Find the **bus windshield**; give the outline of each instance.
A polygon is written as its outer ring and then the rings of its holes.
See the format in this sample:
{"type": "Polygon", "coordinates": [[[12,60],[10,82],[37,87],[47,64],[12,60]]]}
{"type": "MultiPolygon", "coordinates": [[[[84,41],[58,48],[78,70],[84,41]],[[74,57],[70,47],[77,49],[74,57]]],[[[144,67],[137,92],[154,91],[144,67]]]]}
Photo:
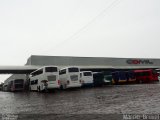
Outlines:
{"type": "Polygon", "coordinates": [[[57,67],[46,67],[45,70],[45,72],[57,72],[57,70],[58,72],[57,67]]]}
{"type": "Polygon", "coordinates": [[[79,69],[77,68],[69,68],[68,71],[71,72],[79,72],[79,69]]]}
{"type": "Polygon", "coordinates": [[[23,84],[24,80],[22,79],[17,79],[14,81],[16,85],[17,84],[20,83],[18,84],[23,84]]]}
{"type": "Polygon", "coordinates": [[[92,76],[91,72],[84,72],[84,76],[92,76]]]}

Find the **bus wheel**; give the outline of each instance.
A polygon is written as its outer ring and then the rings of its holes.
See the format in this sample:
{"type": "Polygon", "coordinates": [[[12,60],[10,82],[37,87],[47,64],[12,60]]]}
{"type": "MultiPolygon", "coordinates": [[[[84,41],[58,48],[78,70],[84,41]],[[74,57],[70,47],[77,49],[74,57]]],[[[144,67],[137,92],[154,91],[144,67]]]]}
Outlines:
{"type": "Polygon", "coordinates": [[[138,81],[141,81],[136,79],[136,82],[137,84],[141,82],[138,81]]]}
{"type": "Polygon", "coordinates": [[[41,92],[41,87],[39,85],[39,92],[41,92]]]}
{"type": "Polygon", "coordinates": [[[129,84],[129,79],[127,79],[126,83],[129,84]]]}
{"type": "Polygon", "coordinates": [[[66,89],[66,85],[67,84],[63,85],[63,89],[66,89]]]}
{"type": "Polygon", "coordinates": [[[37,85],[37,90],[39,93],[39,87],[37,85]]]}
{"type": "Polygon", "coordinates": [[[37,86],[37,91],[40,92],[40,86],[37,86]]]}
{"type": "Polygon", "coordinates": [[[119,81],[117,80],[115,80],[115,84],[118,85],[119,83],[119,81]]]}
{"type": "Polygon", "coordinates": [[[60,89],[63,90],[63,86],[61,84],[60,89]]]}
{"type": "Polygon", "coordinates": [[[139,83],[142,84],[142,80],[139,80],[139,83]]]}

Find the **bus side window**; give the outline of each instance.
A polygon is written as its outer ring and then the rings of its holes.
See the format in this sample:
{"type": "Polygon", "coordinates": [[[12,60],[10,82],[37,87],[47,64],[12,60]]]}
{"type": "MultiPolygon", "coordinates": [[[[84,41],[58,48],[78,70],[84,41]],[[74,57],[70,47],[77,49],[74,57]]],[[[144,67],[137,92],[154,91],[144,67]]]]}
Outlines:
{"type": "Polygon", "coordinates": [[[30,77],[33,77],[34,75],[34,73],[32,73],[31,72],[30,77]]]}
{"type": "Polygon", "coordinates": [[[34,81],[30,81],[30,84],[33,85],[34,83],[34,81]]]}
{"type": "Polygon", "coordinates": [[[31,78],[32,77],[36,76],[36,72],[34,72],[31,74],[31,78]]]}
{"type": "Polygon", "coordinates": [[[35,80],[35,84],[38,84],[38,80],[35,80]]]}
{"type": "Polygon", "coordinates": [[[29,83],[32,85],[38,84],[38,80],[33,80],[29,83]]]}
{"type": "Polygon", "coordinates": [[[82,73],[80,73],[80,77],[82,77],[82,73]]]}
{"type": "Polygon", "coordinates": [[[43,69],[39,69],[41,70],[36,71],[31,74],[33,76],[31,77],[42,74],[43,73],[43,69]]]}

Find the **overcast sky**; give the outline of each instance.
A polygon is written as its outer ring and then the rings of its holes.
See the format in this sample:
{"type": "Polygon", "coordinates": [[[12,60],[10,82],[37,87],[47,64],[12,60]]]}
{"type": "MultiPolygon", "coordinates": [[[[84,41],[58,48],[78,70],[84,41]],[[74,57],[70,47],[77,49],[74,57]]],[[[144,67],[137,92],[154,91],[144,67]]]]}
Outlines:
{"type": "MultiPolygon", "coordinates": [[[[0,0],[0,53],[1,57],[0,61],[0,65],[24,65],[29,57],[32,55],[75,56],[83,56],[106,57],[125,57],[156,58],[160,58],[160,10],[160,0],[0,0]]],[[[8,76],[2,75],[0,81],[2,81],[8,76]]]]}

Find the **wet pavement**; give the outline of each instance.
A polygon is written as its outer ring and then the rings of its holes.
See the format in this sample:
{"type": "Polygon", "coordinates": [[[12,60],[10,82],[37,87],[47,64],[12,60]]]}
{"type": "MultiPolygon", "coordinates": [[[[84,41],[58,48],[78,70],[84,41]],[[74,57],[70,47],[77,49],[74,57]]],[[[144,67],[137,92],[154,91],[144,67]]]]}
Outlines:
{"type": "Polygon", "coordinates": [[[61,120],[66,119],[73,120],[77,119],[82,120],[80,119],[86,120],[90,119],[101,120],[111,120],[122,119],[124,114],[160,114],[160,84],[136,84],[134,85],[127,85],[107,86],[96,88],[75,89],[63,91],[59,90],[52,92],[47,93],[29,92],[14,92],[16,93],[8,92],[0,92],[0,113],[2,114],[2,118],[8,117],[7,115],[11,115],[9,117],[17,119],[31,119],[35,120],[42,119],[40,120],[48,119],[46,120],[53,119],[61,120]]]}

